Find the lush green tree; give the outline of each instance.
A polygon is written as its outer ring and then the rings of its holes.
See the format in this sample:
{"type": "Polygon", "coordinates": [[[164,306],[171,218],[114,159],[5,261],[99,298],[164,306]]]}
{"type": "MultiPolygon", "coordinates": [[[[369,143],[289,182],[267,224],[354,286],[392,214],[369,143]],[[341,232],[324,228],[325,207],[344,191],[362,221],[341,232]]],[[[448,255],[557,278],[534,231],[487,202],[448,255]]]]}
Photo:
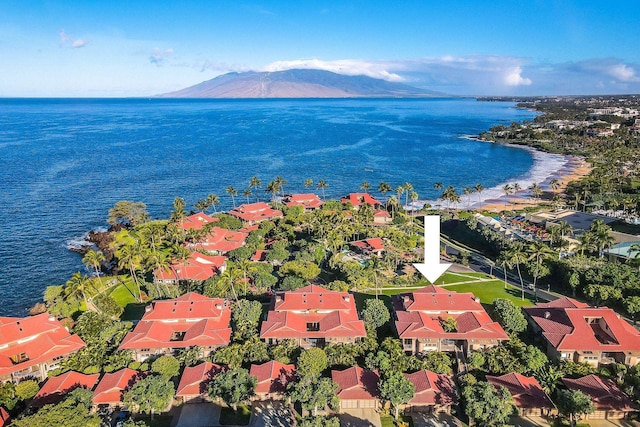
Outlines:
{"type": "Polygon", "coordinates": [[[141,420],[134,420],[130,418],[126,420],[125,420],[123,424],[123,427],[148,427],[148,425],[145,421],[141,420]]]}
{"type": "Polygon", "coordinates": [[[421,361],[422,366],[421,369],[426,369],[436,373],[443,374],[450,374],[452,370],[453,363],[451,358],[446,352],[436,351],[427,352],[422,358],[421,361]]]}
{"type": "Polygon", "coordinates": [[[162,375],[150,375],[138,381],[127,391],[123,395],[123,402],[135,411],[152,415],[158,412],[162,412],[168,408],[175,394],[175,390],[173,382],[166,380],[162,375]]]}
{"type": "Polygon", "coordinates": [[[328,366],[327,356],[323,349],[315,347],[303,351],[298,358],[297,363],[297,376],[302,379],[311,378],[318,378],[321,374],[328,366]]]}
{"type": "Polygon", "coordinates": [[[553,395],[562,378],[564,374],[560,369],[553,365],[551,365],[539,369],[534,372],[534,376],[538,381],[545,392],[549,395],[553,395]]]}
{"type": "Polygon", "coordinates": [[[390,364],[392,368],[400,372],[405,372],[407,368],[407,358],[401,344],[400,340],[390,337],[386,337],[383,341],[380,346],[380,350],[386,352],[389,356],[390,364]]]}
{"type": "Polygon", "coordinates": [[[99,277],[100,273],[100,269],[102,264],[106,259],[104,255],[100,250],[96,251],[91,249],[83,256],[82,262],[88,267],[93,267],[95,271],[95,277],[99,277]]]}
{"type": "Polygon", "coordinates": [[[506,423],[513,411],[513,400],[511,395],[505,387],[501,386],[497,388],[488,382],[480,381],[463,388],[462,392],[465,402],[465,412],[469,418],[473,420],[476,424],[484,426],[501,426],[506,423]]]}
{"type": "Polygon", "coordinates": [[[336,416],[332,417],[318,416],[314,416],[308,417],[302,419],[298,424],[301,427],[340,427],[340,419],[336,416]]]}
{"type": "Polygon", "coordinates": [[[575,426],[577,421],[581,415],[593,413],[595,411],[595,407],[590,397],[578,390],[559,390],[557,394],[556,402],[559,412],[564,415],[569,417],[571,426],[575,426]]]}
{"type": "Polygon", "coordinates": [[[125,200],[116,203],[113,208],[110,209],[108,213],[107,223],[111,225],[119,224],[132,227],[143,223],[147,221],[149,217],[144,203],[125,200]]]}
{"type": "Polygon", "coordinates": [[[20,400],[23,401],[30,399],[36,395],[39,390],[39,386],[37,381],[33,380],[26,380],[22,381],[16,385],[15,390],[16,397],[20,400]]]}
{"type": "Polygon", "coordinates": [[[281,285],[280,283],[279,289],[285,291],[290,291],[298,289],[304,287],[306,283],[304,279],[296,276],[288,276],[283,279],[281,285]]]}
{"type": "Polygon", "coordinates": [[[591,284],[586,287],[585,292],[588,297],[589,297],[594,305],[598,306],[608,302],[609,303],[617,301],[622,299],[622,291],[618,288],[608,285],[603,285],[591,284]]]}
{"type": "Polygon", "coordinates": [[[256,377],[250,376],[248,370],[241,368],[232,368],[215,376],[208,386],[208,391],[209,395],[212,399],[221,398],[227,405],[232,407],[234,411],[237,411],[237,405],[242,402],[247,400],[253,396],[257,381],[256,377]]]}
{"type": "Polygon", "coordinates": [[[8,410],[12,410],[18,401],[18,399],[16,396],[15,384],[12,382],[8,382],[0,384],[0,406],[5,406],[8,410]]]}
{"type": "Polygon", "coordinates": [[[359,345],[355,344],[343,343],[345,344],[334,344],[326,346],[324,350],[327,356],[327,362],[329,367],[336,367],[334,366],[347,367],[354,366],[357,362],[357,357],[361,356],[361,349],[359,345]]]}
{"type": "Polygon", "coordinates": [[[178,351],[176,357],[179,361],[181,365],[187,367],[197,365],[200,361],[200,357],[202,353],[202,349],[197,346],[192,346],[194,347],[185,348],[178,351]]]}
{"type": "Polygon", "coordinates": [[[320,274],[320,268],[314,263],[309,261],[293,260],[284,263],[280,268],[278,272],[282,277],[292,275],[301,278],[305,280],[310,280],[316,277],[320,274]]]}
{"type": "Polygon", "coordinates": [[[499,298],[493,301],[493,312],[497,321],[501,324],[506,331],[511,334],[523,332],[527,327],[527,322],[520,307],[517,307],[512,301],[505,299],[499,298]]]}
{"type": "Polygon", "coordinates": [[[180,361],[176,357],[169,355],[164,355],[153,361],[151,366],[151,370],[161,376],[167,381],[174,377],[178,375],[180,371],[180,361]]]}
{"type": "Polygon", "coordinates": [[[217,349],[211,358],[214,363],[227,365],[232,368],[239,368],[243,362],[244,356],[244,348],[242,344],[237,343],[233,343],[229,345],[218,349],[217,349]]]}
{"type": "Polygon", "coordinates": [[[278,343],[269,347],[268,350],[271,359],[276,360],[282,363],[286,364],[290,364],[294,362],[297,357],[299,353],[300,349],[294,339],[285,339],[278,343]]]}
{"type": "Polygon", "coordinates": [[[290,254],[288,248],[288,244],[285,240],[281,240],[273,243],[269,249],[266,254],[266,260],[271,263],[280,263],[284,261],[289,258],[290,254]]]}
{"type": "Polygon", "coordinates": [[[637,316],[640,312],[640,296],[631,296],[624,299],[623,304],[625,309],[635,323],[637,319],[637,316]]]}
{"type": "Polygon", "coordinates": [[[415,395],[415,386],[400,372],[393,372],[381,379],[378,384],[380,395],[383,399],[390,402],[395,412],[394,416],[397,420],[399,413],[399,406],[408,402],[415,395]]]}
{"type": "Polygon", "coordinates": [[[378,329],[390,320],[390,313],[384,302],[378,299],[367,299],[361,312],[361,316],[366,325],[374,329],[378,329]]]}
{"type": "Polygon", "coordinates": [[[94,298],[93,301],[94,306],[101,312],[110,317],[115,319],[120,317],[124,311],[124,308],[118,304],[116,300],[110,295],[106,294],[102,294],[94,298]]]}
{"type": "Polygon", "coordinates": [[[99,416],[91,411],[91,399],[92,393],[84,388],[78,388],[70,393],[64,400],[59,403],[46,405],[32,415],[25,415],[18,419],[13,420],[11,425],[17,427],[49,427],[53,426],[62,427],[100,427],[101,423],[99,416]]]}
{"type": "Polygon", "coordinates": [[[262,315],[262,304],[258,301],[251,301],[244,299],[234,302],[232,309],[232,326],[234,333],[234,340],[239,341],[243,341],[255,335],[256,337],[260,319],[262,315]]]}
{"type": "Polygon", "coordinates": [[[335,382],[328,378],[308,377],[307,378],[290,384],[288,392],[290,399],[294,402],[299,402],[304,410],[312,410],[312,415],[316,417],[318,409],[323,409],[328,406],[335,411],[339,408],[339,399],[337,393],[338,386],[335,382]]]}
{"type": "Polygon", "coordinates": [[[456,320],[452,317],[450,316],[440,322],[445,333],[446,332],[456,332],[457,330],[457,324],[456,320]]]}
{"type": "Polygon", "coordinates": [[[266,343],[261,340],[256,334],[243,343],[243,349],[244,353],[243,358],[244,362],[255,363],[260,363],[269,360],[269,357],[266,343]]]}

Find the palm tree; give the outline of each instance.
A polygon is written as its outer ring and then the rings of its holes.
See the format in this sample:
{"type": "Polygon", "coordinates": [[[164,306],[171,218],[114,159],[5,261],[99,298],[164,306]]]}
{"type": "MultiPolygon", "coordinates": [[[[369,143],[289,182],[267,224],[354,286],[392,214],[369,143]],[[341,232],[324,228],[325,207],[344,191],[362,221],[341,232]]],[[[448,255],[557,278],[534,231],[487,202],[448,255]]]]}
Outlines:
{"type": "Polygon", "coordinates": [[[360,187],[363,191],[368,193],[371,187],[371,186],[367,181],[363,181],[360,187]]]}
{"type": "Polygon", "coordinates": [[[444,188],[442,182],[436,182],[433,187],[436,190],[440,190],[444,188]]]}
{"type": "Polygon", "coordinates": [[[550,181],[550,187],[555,193],[560,187],[560,183],[558,179],[554,178],[550,181]]]}
{"type": "Polygon", "coordinates": [[[141,291],[141,287],[136,274],[136,270],[140,267],[141,257],[141,252],[138,244],[125,244],[116,250],[116,255],[118,259],[118,267],[121,269],[127,268],[137,288],[138,293],[137,296],[139,302],[142,302],[141,291]]]}
{"type": "Polygon", "coordinates": [[[405,206],[409,205],[408,204],[409,194],[409,192],[413,190],[413,187],[411,183],[407,182],[406,182],[402,185],[403,191],[405,194],[405,206]]]}
{"type": "Polygon", "coordinates": [[[523,251],[521,245],[514,245],[508,252],[506,256],[508,257],[510,263],[516,266],[517,272],[519,277],[521,288],[521,299],[524,300],[524,284],[523,279],[521,274],[520,265],[527,262],[527,255],[523,251]]]}
{"type": "Polygon", "coordinates": [[[182,219],[186,216],[185,208],[186,204],[183,198],[179,197],[175,197],[173,204],[174,210],[172,211],[170,221],[178,223],[182,223],[182,219]]]}
{"type": "Polygon", "coordinates": [[[553,251],[546,245],[542,243],[538,242],[532,242],[527,248],[527,252],[530,260],[535,260],[535,270],[533,274],[534,282],[533,280],[534,291],[536,288],[537,278],[540,277],[540,273],[541,263],[551,258],[555,255],[553,251]]]}
{"type": "Polygon", "coordinates": [[[268,183],[266,187],[265,192],[268,192],[272,194],[272,201],[274,201],[278,192],[280,189],[280,184],[275,180],[273,180],[268,183]]]}
{"type": "Polygon", "coordinates": [[[217,283],[221,286],[224,291],[223,293],[226,294],[230,290],[232,291],[235,301],[238,301],[238,296],[235,287],[236,282],[239,278],[240,271],[236,269],[227,268],[224,272],[219,275],[219,279],[217,283]]]}
{"type": "Polygon", "coordinates": [[[95,288],[91,279],[90,279],[85,275],[83,275],[79,272],[77,272],[72,274],[71,278],[66,282],[65,287],[65,295],[73,297],[81,296],[86,305],[89,310],[90,308],[86,295],[87,291],[91,290],[95,291],[95,288]]]}
{"type": "Polygon", "coordinates": [[[325,194],[325,189],[328,188],[329,185],[328,184],[325,180],[321,179],[322,180],[319,180],[317,184],[317,188],[322,190],[323,198],[324,201],[326,197],[325,194]]]}
{"type": "Polygon", "coordinates": [[[472,188],[470,187],[465,187],[464,189],[464,193],[467,197],[467,210],[471,209],[470,208],[471,200],[471,195],[473,192],[472,188]]]}
{"type": "Polygon", "coordinates": [[[95,269],[95,276],[99,278],[100,268],[103,262],[106,260],[104,254],[100,251],[96,251],[91,249],[83,257],[82,261],[87,268],[92,267],[95,269]]]}
{"type": "Polygon", "coordinates": [[[306,180],[305,178],[304,187],[307,188],[312,188],[314,184],[312,179],[311,178],[307,178],[306,180]]]}
{"type": "MultiPolygon", "coordinates": [[[[249,187],[251,189],[258,189],[261,187],[262,183],[262,182],[260,178],[256,176],[252,176],[250,180],[249,187]]],[[[256,193],[256,201],[259,201],[258,193],[256,193]]]]}
{"type": "MultiPolygon", "coordinates": [[[[386,193],[392,191],[392,188],[388,183],[384,182],[380,182],[379,186],[378,187],[378,191],[386,197],[386,193]]],[[[385,209],[388,209],[388,200],[386,200],[385,203],[385,209]]]]}
{"type": "Polygon", "coordinates": [[[507,208],[507,207],[509,195],[513,193],[513,187],[511,186],[512,185],[508,183],[503,186],[502,191],[504,193],[505,197],[505,204],[504,209],[506,212],[507,208]]]}
{"type": "Polygon", "coordinates": [[[478,192],[478,203],[480,204],[481,199],[481,195],[484,190],[484,188],[482,184],[479,183],[474,186],[474,189],[477,194],[478,192]]]}
{"type": "Polygon", "coordinates": [[[535,200],[539,199],[542,194],[543,193],[541,188],[537,183],[533,183],[529,188],[529,189],[535,200]]]}
{"type": "Polygon", "coordinates": [[[232,186],[228,186],[225,191],[226,191],[226,193],[230,195],[232,199],[233,206],[234,208],[236,207],[235,200],[235,196],[239,195],[238,194],[238,191],[232,186]]]}
{"type": "Polygon", "coordinates": [[[249,204],[250,203],[249,196],[253,195],[251,189],[247,188],[248,189],[243,190],[243,197],[244,195],[247,199],[247,204],[249,204]]]}
{"type": "Polygon", "coordinates": [[[216,211],[217,213],[216,205],[220,203],[219,197],[217,195],[213,194],[209,194],[206,199],[206,200],[208,207],[213,207],[215,213],[216,211]]]}
{"type": "Polygon", "coordinates": [[[194,208],[196,211],[200,211],[204,212],[208,207],[207,201],[202,199],[200,199],[194,204],[194,208]]]}
{"type": "Polygon", "coordinates": [[[502,251],[496,260],[496,264],[501,265],[503,269],[504,277],[504,287],[506,290],[507,286],[507,267],[511,268],[511,265],[509,260],[508,253],[507,251],[502,251]]]}
{"type": "Polygon", "coordinates": [[[277,176],[275,179],[275,180],[278,184],[279,189],[280,187],[281,193],[284,197],[284,185],[288,182],[281,177],[282,176],[277,176]]]}

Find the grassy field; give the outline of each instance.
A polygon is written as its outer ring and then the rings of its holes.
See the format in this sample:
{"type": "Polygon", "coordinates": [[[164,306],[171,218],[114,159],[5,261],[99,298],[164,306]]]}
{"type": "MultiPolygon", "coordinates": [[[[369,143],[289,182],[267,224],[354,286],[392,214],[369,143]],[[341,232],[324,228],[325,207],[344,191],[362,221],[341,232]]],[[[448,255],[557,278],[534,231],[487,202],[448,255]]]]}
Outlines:
{"type": "Polygon", "coordinates": [[[238,411],[234,412],[232,408],[226,406],[222,406],[219,421],[220,425],[228,425],[241,426],[249,424],[251,413],[251,407],[243,405],[238,405],[238,411]]]}
{"type": "MultiPolygon", "coordinates": [[[[394,427],[396,426],[394,417],[390,415],[384,415],[380,417],[382,427],[394,427]]],[[[407,416],[401,415],[397,421],[401,421],[406,422],[409,427],[413,427],[414,423],[413,424],[413,419],[409,416],[407,416]]]]}

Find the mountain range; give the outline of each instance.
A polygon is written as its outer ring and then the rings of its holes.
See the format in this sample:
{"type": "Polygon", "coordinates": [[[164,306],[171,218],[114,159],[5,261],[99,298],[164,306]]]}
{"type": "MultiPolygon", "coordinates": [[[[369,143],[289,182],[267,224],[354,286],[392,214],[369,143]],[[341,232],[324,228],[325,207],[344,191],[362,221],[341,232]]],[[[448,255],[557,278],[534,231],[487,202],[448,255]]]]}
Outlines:
{"type": "Polygon", "coordinates": [[[447,96],[442,93],[414,87],[404,84],[391,82],[362,75],[356,76],[343,75],[323,70],[309,69],[291,69],[291,70],[272,72],[256,72],[252,71],[239,73],[235,72],[222,75],[210,80],[176,91],[159,95],[164,98],[349,98],[372,97],[430,97],[447,96]]]}

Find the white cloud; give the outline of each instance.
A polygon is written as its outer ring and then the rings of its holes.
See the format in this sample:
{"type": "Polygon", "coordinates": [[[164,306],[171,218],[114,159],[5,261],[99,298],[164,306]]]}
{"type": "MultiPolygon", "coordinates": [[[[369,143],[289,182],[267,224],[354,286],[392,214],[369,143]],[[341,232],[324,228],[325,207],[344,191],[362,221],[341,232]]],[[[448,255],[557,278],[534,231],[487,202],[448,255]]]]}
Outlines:
{"type": "Polygon", "coordinates": [[[505,84],[509,86],[527,86],[532,84],[532,80],[528,78],[522,76],[522,67],[514,67],[511,71],[507,73],[504,79],[505,84]]]}
{"type": "Polygon", "coordinates": [[[268,71],[273,72],[294,69],[319,69],[345,75],[363,75],[375,78],[383,79],[389,81],[400,82],[405,80],[400,75],[389,71],[386,67],[387,63],[381,62],[348,59],[342,60],[327,61],[316,59],[302,59],[304,60],[280,61],[274,62],[264,67],[263,71],[268,71]]]}
{"type": "Polygon", "coordinates": [[[149,56],[149,62],[159,67],[163,66],[166,62],[168,57],[174,54],[174,50],[170,48],[168,49],[162,49],[155,47],[151,52],[149,56]]]}
{"type": "Polygon", "coordinates": [[[59,40],[59,47],[68,47],[74,49],[85,47],[88,43],[88,41],[84,39],[76,38],[72,35],[68,33],[63,29],[58,32],[59,40]]]}
{"type": "Polygon", "coordinates": [[[64,29],[63,29],[58,33],[59,37],[59,45],[62,46],[66,44],[69,39],[69,37],[66,33],[64,29]]]}
{"type": "Polygon", "coordinates": [[[86,46],[87,42],[86,41],[81,39],[77,39],[76,41],[75,39],[71,45],[72,48],[81,48],[85,46],[86,46]]]}
{"type": "Polygon", "coordinates": [[[625,82],[635,82],[640,81],[640,79],[637,77],[634,69],[624,64],[618,64],[610,67],[608,71],[609,75],[620,81],[625,82]]]}

